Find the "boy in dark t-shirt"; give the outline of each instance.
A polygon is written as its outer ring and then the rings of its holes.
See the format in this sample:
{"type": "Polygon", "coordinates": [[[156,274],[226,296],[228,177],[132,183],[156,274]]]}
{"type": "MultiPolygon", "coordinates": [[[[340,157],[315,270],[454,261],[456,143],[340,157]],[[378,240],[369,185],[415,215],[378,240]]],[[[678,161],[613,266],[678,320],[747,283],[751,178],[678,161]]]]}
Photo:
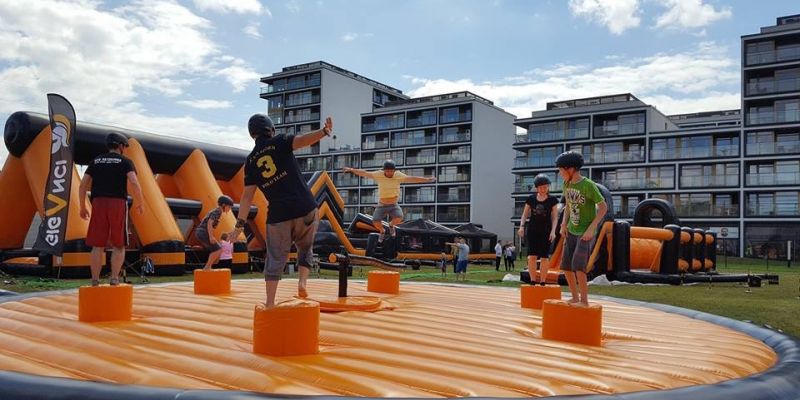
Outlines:
{"type": "Polygon", "coordinates": [[[550,179],[547,175],[539,174],[534,179],[534,184],[537,193],[532,194],[526,199],[518,233],[521,238],[525,237],[527,241],[528,251],[527,263],[531,281],[534,285],[537,281],[544,286],[546,282],[549,265],[543,261],[549,257],[551,244],[555,237],[558,214],[558,199],[549,194],[550,179]],[[538,258],[542,258],[542,264],[539,275],[536,270],[536,262],[538,258]]]}
{"type": "Polygon", "coordinates": [[[212,269],[213,265],[217,262],[222,252],[222,248],[220,243],[217,239],[217,234],[216,229],[223,214],[231,211],[234,204],[233,199],[226,195],[223,195],[218,198],[218,207],[209,212],[198,225],[195,231],[195,236],[203,247],[209,252],[206,264],[203,269],[207,271],[212,269]]]}
{"type": "Polygon", "coordinates": [[[276,135],[272,120],[264,114],[255,114],[249,119],[248,126],[250,135],[255,141],[255,147],[245,161],[245,187],[240,203],[240,208],[237,223],[237,229],[241,229],[244,225],[256,189],[261,190],[269,204],[266,235],[267,253],[264,270],[266,283],[267,307],[274,306],[275,294],[293,242],[297,248],[297,263],[299,267],[298,297],[307,297],[306,284],[313,256],[312,248],[317,225],[317,205],[302,175],[293,151],[316,143],[332,133],[333,121],[328,116],[322,129],[305,134],[296,136],[276,135]]]}
{"type": "Polygon", "coordinates": [[[110,285],[119,284],[119,275],[124,258],[127,241],[127,184],[130,183],[133,190],[134,205],[140,215],[145,211],[141,188],[139,184],[133,162],[121,153],[129,146],[127,138],[121,134],[113,132],[107,135],[106,144],[109,152],[96,157],[90,162],[80,183],[79,194],[80,216],[84,219],[90,219],[86,240],[86,245],[92,247],[90,259],[92,286],[99,286],[103,252],[108,243],[112,248],[110,285]],[[86,205],[87,191],[91,191],[90,201],[92,208],[91,217],[86,205]]]}

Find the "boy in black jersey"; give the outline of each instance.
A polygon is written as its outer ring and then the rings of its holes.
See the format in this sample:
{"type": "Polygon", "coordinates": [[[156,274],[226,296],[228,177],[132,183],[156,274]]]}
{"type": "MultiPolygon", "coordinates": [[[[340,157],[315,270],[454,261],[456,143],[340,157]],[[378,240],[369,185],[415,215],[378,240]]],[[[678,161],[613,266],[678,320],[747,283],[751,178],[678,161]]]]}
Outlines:
{"type": "Polygon", "coordinates": [[[306,284],[313,256],[312,248],[317,225],[317,205],[302,175],[293,151],[316,143],[332,133],[333,121],[328,116],[322,129],[297,136],[276,135],[272,120],[264,114],[255,114],[249,119],[248,126],[250,135],[255,141],[255,147],[245,161],[245,188],[240,201],[240,208],[237,221],[237,229],[241,229],[244,225],[256,189],[260,189],[268,200],[267,227],[266,237],[267,251],[264,270],[266,285],[267,307],[274,307],[276,291],[293,242],[297,248],[297,264],[299,268],[298,297],[307,297],[306,284]]]}

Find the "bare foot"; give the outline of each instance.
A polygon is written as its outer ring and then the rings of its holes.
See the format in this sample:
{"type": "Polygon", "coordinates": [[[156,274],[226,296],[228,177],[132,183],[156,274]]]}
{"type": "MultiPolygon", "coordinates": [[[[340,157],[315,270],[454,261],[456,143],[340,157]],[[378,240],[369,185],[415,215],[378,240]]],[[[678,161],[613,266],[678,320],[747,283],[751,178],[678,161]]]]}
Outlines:
{"type": "Polygon", "coordinates": [[[305,287],[298,287],[298,297],[302,298],[306,298],[308,297],[308,293],[305,287]]]}
{"type": "Polygon", "coordinates": [[[573,305],[575,305],[580,302],[579,299],[575,298],[570,298],[572,299],[568,300],[568,304],[573,305]]]}
{"type": "Polygon", "coordinates": [[[269,305],[265,302],[261,302],[260,304],[265,308],[263,309],[270,309],[274,307],[274,303],[273,305],[269,305]]]}

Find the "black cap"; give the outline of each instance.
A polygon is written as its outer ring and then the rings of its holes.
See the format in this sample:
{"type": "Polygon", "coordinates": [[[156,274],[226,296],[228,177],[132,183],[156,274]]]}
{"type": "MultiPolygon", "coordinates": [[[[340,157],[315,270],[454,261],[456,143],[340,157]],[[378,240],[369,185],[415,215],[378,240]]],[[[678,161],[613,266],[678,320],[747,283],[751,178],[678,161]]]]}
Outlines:
{"type": "Polygon", "coordinates": [[[248,126],[249,134],[253,137],[266,134],[268,129],[274,131],[274,126],[273,122],[270,117],[264,114],[259,113],[251,116],[248,122],[248,126]]]}
{"type": "Polygon", "coordinates": [[[119,133],[115,132],[110,132],[106,137],[106,144],[108,149],[114,149],[118,147],[118,146],[129,147],[128,139],[123,135],[119,133]]]}
{"type": "Polygon", "coordinates": [[[383,165],[383,169],[386,170],[395,170],[396,168],[396,163],[392,160],[386,160],[383,165]]]}
{"type": "Polygon", "coordinates": [[[227,205],[232,207],[234,204],[234,202],[231,197],[230,197],[226,195],[223,195],[218,198],[218,205],[220,206],[227,205]]]}
{"type": "Polygon", "coordinates": [[[535,187],[538,187],[543,185],[547,185],[551,184],[551,180],[549,178],[546,174],[539,174],[537,175],[536,175],[533,181],[535,187]]]}
{"type": "Polygon", "coordinates": [[[580,153],[573,151],[568,151],[559,155],[556,159],[555,163],[558,168],[571,168],[579,169],[583,167],[584,161],[583,157],[580,153]]]}

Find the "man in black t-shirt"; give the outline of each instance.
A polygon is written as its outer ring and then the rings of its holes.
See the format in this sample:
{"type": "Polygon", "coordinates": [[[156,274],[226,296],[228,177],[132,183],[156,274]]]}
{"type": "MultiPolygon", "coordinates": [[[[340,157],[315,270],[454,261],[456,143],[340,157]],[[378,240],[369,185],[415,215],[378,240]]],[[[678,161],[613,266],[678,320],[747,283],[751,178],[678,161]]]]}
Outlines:
{"type": "Polygon", "coordinates": [[[128,147],[127,137],[113,131],[107,135],[106,142],[109,152],[96,157],[90,162],[81,182],[79,190],[80,214],[82,218],[89,219],[90,214],[86,206],[87,191],[91,191],[92,212],[85,244],[92,247],[90,264],[93,287],[99,285],[103,253],[107,244],[111,244],[112,249],[110,285],[119,284],[119,274],[124,258],[127,239],[127,183],[131,184],[137,211],[140,215],[145,211],[142,194],[133,163],[123,155],[123,149],[128,147]]]}
{"type": "Polygon", "coordinates": [[[264,114],[255,114],[249,119],[248,126],[250,135],[255,141],[255,147],[245,161],[245,188],[240,201],[240,207],[237,222],[237,229],[243,228],[256,189],[260,189],[268,200],[267,227],[266,237],[267,251],[264,270],[266,285],[267,307],[274,306],[275,294],[293,242],[297,248],[297,264],[299,268],[298,297],[307,297],[306,284],[310,270],[313,255],[312,248],[317,225],[317,205],[302,175],[293,151],[316,143],[331,133],[333,125],[332,119],[328,116],[322,129],[297,136],[276,135],[272,120],[264,114]]]}
{"type": "Polygon", "coordinates": [[[542,285],[546,283],[549,264],[545,264],[544,259],[549,257],[551,245],[555,238],[558,213],[558,199],[549,194],[550,180],[545,174],[539,174],[534,179],[534,184],[537,192],[532,194],[526,199],[518,233],[521,238],[526,237],[528,250],[527,264],[532,284],[538,282],[542,285]],[[542,259],[541,273],[537,275],[536,262],[538,258],[542,259]]]}

